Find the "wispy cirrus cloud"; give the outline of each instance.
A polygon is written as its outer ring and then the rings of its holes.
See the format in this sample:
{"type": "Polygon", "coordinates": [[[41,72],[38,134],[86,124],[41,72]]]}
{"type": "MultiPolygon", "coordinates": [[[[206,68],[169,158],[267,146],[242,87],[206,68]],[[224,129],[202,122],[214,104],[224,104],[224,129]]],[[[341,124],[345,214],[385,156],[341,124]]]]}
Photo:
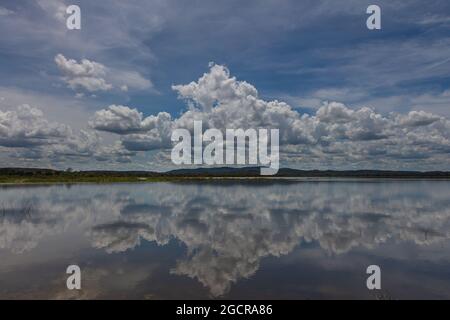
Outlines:
{"type": "Polygon", "coordinates": [[[14,11],[8,9],[3,7],[0,7],[0,16],[8,16],[14,14],[14,11]]]}

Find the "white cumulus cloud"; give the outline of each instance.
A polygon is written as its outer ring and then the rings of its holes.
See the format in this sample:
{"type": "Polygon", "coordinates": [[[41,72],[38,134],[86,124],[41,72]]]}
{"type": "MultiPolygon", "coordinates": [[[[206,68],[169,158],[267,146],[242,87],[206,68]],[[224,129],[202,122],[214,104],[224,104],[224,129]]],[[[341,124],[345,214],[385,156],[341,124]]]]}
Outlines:
{"type": "Polygon", "coordinates": [[[73,59],[68,59],[62,54],[55,55],[55,63],[63,75],[63,79],[70,88],[76,91],[81,89],[89,92],[104,91],[109,91],[115,89],[123,91],[128,91],[129,89],[138,90],[152,89],[153,85],[151,81],[143,77],[140,73],[133,71],[109,68],[100,63],[86,59],[83,59],[79,62],[73,59]]]}
{"type": "Polygon", "coordinates": [[[188,105],[188,109],[177,118],[172,119],[169,114],[163,112],[146,118],[137,109],[121,106],[111,106],[96,113],[90,123],[92,127],[98,130],[113,132],[122,135],[122,141],[126,149],[140,151],[171,147],[170,134],[174,128],[187,128],[192,130],[194,120],[202,120],[204,129],[215,128],[222,130],[229,128],[276,128],[280,130],[281,160],[287,162],[296,162],[306,165],[320,165],[337,167],[341,165],[356,164],[370,168],[373,164],[385,166],[399,164],[398,160],[414,161],[416,165],[434,166],[437,162],[443,165],[449,164],[450,140],[450,123],[447,118],[422,111],[412,111],[406,114],[392,113],[382,114],[369,107],[353,109],[339,102],[323,102],[314,114],[302,114],[285,102],[277,101],[265,101],[259,97],[257,89],[250,84],[232,77],[227,67],[212,64],[209,71],[197,80],[185,85],[176,85],[172,87],[188,105]]]}

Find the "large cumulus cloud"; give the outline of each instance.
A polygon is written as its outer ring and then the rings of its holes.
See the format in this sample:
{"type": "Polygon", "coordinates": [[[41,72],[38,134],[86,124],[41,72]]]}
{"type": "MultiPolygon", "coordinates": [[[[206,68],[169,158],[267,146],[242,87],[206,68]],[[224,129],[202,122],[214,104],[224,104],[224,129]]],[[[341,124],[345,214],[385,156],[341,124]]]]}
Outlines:
{"type": "Polygon", "coordinates": [[[150,116],[144,119],[143,114],[136,109],[132,109],[126,106],[116,105],[112,105],[107,108],[96,112],[89,124],[92,128],[102,131],[110,132],[120,134],[129,134],[139,132],[148,132],[154,129],[163,130],[164,123],[171,123],[171,115],[163,111],[156,116],[150,116]]]}
{"type": "MultiPolygon", "coordinates": [[[[96,131],[88,129],[76,131],[67,125],[56,122],[49,121],[40,109],[27,105],[21,105],[14,109],[4,112],[0,110],[0,145],[3,155],[13,159],[14,166],[18,165],[17,160],[26,161],[31,161],[32,166],[36,165],[35,161],[49,161],[54,164],[59,163],[65,164],[70,159],[78,161],[90,162],[94,159],[98,161],[104,161],[108,160],[117,161],[129,160],[135,153],[125,149],[120,142],[109,144],[105,144],[103,140],[96,131]]],[[[8,160],[8,167],[12,163],[8,160]]]]}
{"type": "Polygon", "coordinates": [[[0,109],[0,146],[9,147],[28,147],[46,144],[50,144],[55,143],[59,140],[68,136],[70,132],[69,127],[62,124],[54,123],[49,122],[44,116],[42,111],[27,105],[21,105],[14,110],[3,112],[0,109]]]}
{"type": "Polygon", "coordinates": [[[194,120],[203,120],[204,129],[217,128],[223,130],[227,128],[279,128],[282,155],[281,160],[285,162],[301,160],[304,164],[311,163],[329,163],[333,162],[337,165],[348,163],[360,163],[366,167],[374,163],[382,163],[388,166],[394,164],[397,160],[416,161],[416,166],[439,163],[448,167],[450,147],[450,122],[446,118],[423,111],[412,111],[406,114],[392,113],[384,115],[369,107],[353,109],[339,102],[323,102],[314,114],[303,114],[286,103],[275,100],[270,102],[260,98],[257,89],[250,84],[232,77],[226,67],[219,65],[211,65],[210,70],[197,80],[185,85],[174,85],[173,88],[187,104],[187,110],[178,117],[173,119],[165,112],[145,117],[138,110],[124,106],[111,106],[96,113],[91,122],[92,128],[116,133],[122,136],[125,148],[135,151],[143,151],[158,148],[170,148],[170,132],[176,128],[187,128],[192,130],[194,120]]]}
{"type": "MultiPolygon", "coordinates": [[[[392,112],[387,114],[382,114],[367,106],[354,109],[338,102],[324,102],[313,114],[303,113],[284,102],[276,100],[270,101],[263,100],[255,87],[232,76],[226,67],[212,64],[208,71],[197,80],[187,84],[173,86],[180,99],[186,102],[186,108],[177,118],[166,112],[145,116],[143,112],[133,107],[114,104],[95,112],[90,118],[85,129],[75,134],[68,126],[48,122],[40,110],[24,105],[13,111],[0,112],[0,147],[13,149],[13,157],[27,159],[46,159],[61,163],[68,157],[78,157],[78,161],[97,160],[101,161],[110,160],[126,163],[132,162],[133,157],[146,156],[145,151],[153,151],[145,161],[153,166],[148,169],[174,167],[167,155],[172,145],[171,134],[175,128],[193,129],[193,120],[202,120],[204,131],[208,128],[226,129],[275,128],[280,130],[280,158],[282,166],[291,166],[309,169],[345,169],[354,168],[379,169],[448,170],[450,158],[450,122],[447,118],[421,110],[409,112],[405,114],[392,112]],[[103,136],[108,134],[113,143],[105,145],[103,136]]],[[[56,56],[67,79],[98,77],[105,73],[105,67],[92,61],[78,62],[66,59],[62,56],[56,56]]]]}

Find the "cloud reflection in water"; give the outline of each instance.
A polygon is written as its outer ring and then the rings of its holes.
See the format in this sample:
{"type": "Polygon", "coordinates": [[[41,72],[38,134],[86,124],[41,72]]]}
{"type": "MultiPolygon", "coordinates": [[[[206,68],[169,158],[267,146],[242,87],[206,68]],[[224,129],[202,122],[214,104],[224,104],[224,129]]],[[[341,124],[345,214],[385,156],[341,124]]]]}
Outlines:
{"type": "Polygon", "coordinates": [[[6,188],[0,192],[0,248],[19,254],[28,252],[39,246],[40,241],[55,234],[64,234],[74,229],[89,240],[91,246],[111,254],[124,253],[137,247],[145,240],[163,246],[175,239],[188,250],[170,269],[171,274],[195,278],[207,288],[213,297],[220,297],[228,292],[233,284],[256,273],[263,258],[271,256],[278,257],[289,254],[298,246],[309,243],[318,244],[326,253],[340,255],[357,248],[371,249],[388,242],[399,243],[408,242],[420,247],[448,241],[450,234],[450,182],[410,182],[341,182],[286,182],[275,183],[249,182],[193,183],[161,183],[134,185],[87,186],[27,188],[6,188]]]}

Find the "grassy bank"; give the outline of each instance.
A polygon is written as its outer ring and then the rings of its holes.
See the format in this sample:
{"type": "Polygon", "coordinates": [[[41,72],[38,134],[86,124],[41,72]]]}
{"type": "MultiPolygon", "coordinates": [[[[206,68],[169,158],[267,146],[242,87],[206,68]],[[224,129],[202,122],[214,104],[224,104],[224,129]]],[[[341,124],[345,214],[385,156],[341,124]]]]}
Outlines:
{"type": "Polygon", "coordinates": [[[80,171],[72,172],[47,169],[9,168],[0,169],[0,184],[41,184],[64,183],[110,183],[131,182],[162,181],[170,180],[170,177],[165,177],[159,173],[147,172],[94,171],[80,171]]]}
{"type": "Polygon", "coordinates": [[[314,170],[308,171],[289,169],[281,169],[276,176],[260,176],[259,168],[244,168],[236,169],[232,168],[198,169],[176,170],[164,173],[145,171],[61,171],[49,169],[19,168],[0,168],[0,184],[46,184],[65,183],[69,184],[74,183],[134,183],[168,181],[220,180],[239,179],[266,180],[276,178],[325,178],[388,179],[429,179],[450,180],[450,172],[418,172],[396,171],[323,171],[314,170]]]}
{"type": "Polygon", "coordinates": [[[142,182],[149,182],[164,181],[173,180],[173,178],[167,177],[144,177],[122,176],[70,176],[66,175],[54,176],[41,176],[31,176],[27,177],[21,176],[0,176],[0,184],[43,184],[66,183],[110,183],[131,182],[135,183],[142,182]]]}

